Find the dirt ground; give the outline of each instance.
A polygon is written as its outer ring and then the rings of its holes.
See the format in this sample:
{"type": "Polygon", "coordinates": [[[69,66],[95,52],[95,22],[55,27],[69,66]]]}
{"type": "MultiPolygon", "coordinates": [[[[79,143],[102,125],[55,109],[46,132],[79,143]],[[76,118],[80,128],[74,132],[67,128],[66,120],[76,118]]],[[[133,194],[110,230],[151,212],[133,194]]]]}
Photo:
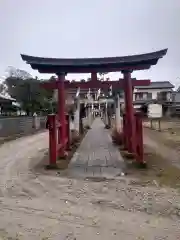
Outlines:
{"type": "Polygon", "coordinates": [[[159,127],[158,121],[154,120],[153,122],[152,120],[152,129],[151,126],[150,121],[145,121],[144,123],[144,127],[147,129],[151,129],[155,138],[166,146],[168,147],[172,147],[173,149],[180,150],[180,119],[168,119],[166,120],[164,119],[160,121],[160,130],[159,127]]]}
{"type": "Polygon", "coordinates": [[[125,239],[130,240],[139,239],[145,239],[149,240],[154,239],[167,239],[176,240],[180,239],[180,197],[179,190],[171,187],[160,186],[155,183],[148,184],[146,181],[145,185],[132,175],[106,180],[96,182],[95,180],[71,179],[65,177],[61,177],[56,171],[38,171],[36,166],[47,152],[48,136],[45,132],[33,136],[25,137],[6,143],[0,147],[0,239],[64,239],[68,240],[101,239],[125,239]]]}
{"type": "Polygon", "coordinates": [[[145,121],[144,124],[143,134],[144,136],[143,141],[144,139],[144,157],[147,163],[148,171],[142,171],[136,168],[132,165],[130,161],[128,161],[128,171],[134,176],[138,177],[142,181],[153,182],[160,186],[168,186],[180,189],[180,159],[179,155],[180,147],[180,123],[178,119],[171,119],[167,120],[162,120],[160,124],[160,132],[159,127],[158,121],[153,121],[152,128],[151,127],[150,121],[145,121]]]}
{"type": "MultiPolygon", "coordinates": [[[[152,129],[150,121],[146,119],[143,123],[144,128],[143,129],[144,153],[144,158],[147,163],[147,170],[141,170],[135,166],[133,160],[126,158],[127,168],[127,172],[134,177],[139,178],[139,182],[140,181],[151,183],[153,182],[158,185],[165,186],[170,186],[174,188],[180,188],[180,159],[179,155],[180,147],[180,119],[164,119],[160,121],[160,132],[159,129],[159,123],[156,119],[152,123],[152,129]]],[[[113,124],[114,127],[114,121],[113,124]]]]}
{"type": "Polygon", "coordinates": [[[171,120],[165,121],[166,120],[161,121],[161,127],[160,132],[157,126],[159,125],[156,123],[153,124],[153,129],[150,128],[150,123],[145,121],[144,126],[144,141],[145,145],[151,147],[157,153],[168,160],[172,165],[178,167],[176,168],[180,168],[180,159],[179,155],[180,147],[180,120],[176,120],[172,119],[174,120],[169,121],[171,120]]]}

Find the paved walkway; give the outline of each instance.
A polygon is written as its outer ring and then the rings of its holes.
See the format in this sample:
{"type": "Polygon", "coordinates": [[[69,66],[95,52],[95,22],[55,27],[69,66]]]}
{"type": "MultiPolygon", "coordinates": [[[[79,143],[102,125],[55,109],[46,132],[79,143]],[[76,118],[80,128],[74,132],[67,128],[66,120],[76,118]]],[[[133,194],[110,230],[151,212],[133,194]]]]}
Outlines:
{"type": "Polygon", "coordinates": [[[123,160],[117,147],[112,144],[112,140],[109,134],[109,130],[104,129],[104,125],[100,118],[94,120],[91,128],[86,135],[77,151],[74,155],[67,171],[67,174],[71,176],[91,178],[89,177],[112,178],[120,175],[122,171],[123,167],[123,160]]]}

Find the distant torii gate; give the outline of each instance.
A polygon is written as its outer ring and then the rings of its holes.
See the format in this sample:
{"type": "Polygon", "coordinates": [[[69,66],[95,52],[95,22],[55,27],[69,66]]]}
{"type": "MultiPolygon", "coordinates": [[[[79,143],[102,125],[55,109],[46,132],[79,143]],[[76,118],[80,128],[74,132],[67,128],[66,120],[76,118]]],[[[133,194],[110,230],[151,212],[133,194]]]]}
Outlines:
{"type": "MultiPolygon", "coordinates": [[[[61,125],[61,133],[62,143],[65,144],[66,129],[65,110],[65,88],[76,88],[80,87],[81,89],[86,88],[100,88],[103,90],[108,89],[111,84],[113,88],[120,88],[124,89],[125,97],[125,102],[126,126],[128,126],[128,130],[125,131],[126,139],[128,141],[127,145],[128,151],[132,153],[136,153],[136,147],[137,133],[135,130],[135,118],[133,106],[133,86],[147,86],[150,84],[150,80],[141,80],[131,79],[131,74],[133,71],[149,69],[152,65],[156,65],[159,59],[163,57],[167,52],[167,48],[159,51],[146,54],[128,56],[120,57],[98,58],[67,59],[46,58],[36,57],[21,54],[22,59],[28,64],[30,64],[33,69],[37,70],[41,73],[57,74],[58,77],[56,82],[50,83],[45,83],[43,84],[45,88],[58,89],[58,117],[60,121],[61,125]],[[97,78],[97,72],[118,72],[120,70],[124,77],[122,80],[116,81],[99,81],[97,78]],[[67,73],[91,73],[91,80],[87,82],[74,82],[66,81],[65,77],[67,73]]],[[[142,157],[139,161],[143,161],[142,157]]],[[[65,151],[65,148],[62,149],[65,151]]]]}

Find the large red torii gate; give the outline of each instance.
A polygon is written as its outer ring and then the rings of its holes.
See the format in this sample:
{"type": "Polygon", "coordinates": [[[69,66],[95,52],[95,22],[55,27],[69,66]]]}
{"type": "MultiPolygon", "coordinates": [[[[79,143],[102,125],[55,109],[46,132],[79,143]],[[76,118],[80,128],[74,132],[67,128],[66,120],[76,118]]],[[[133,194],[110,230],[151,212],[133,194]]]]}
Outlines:
{"type": "Polygon", "coordinates": [[[150,80],[141,80],[131,79],[131,72],[138,70],[144,70],[149,69],[152,65],[156,65],[159,59],[163,57],[167,52],[167,48],[162,50],[145,54],[127,56],[119,57],[95,58],[85,58],[69,59],[47,58],[38,57],[30,56],[22,54],[21,56],[24,61],[28,64],[30,64],[33,69],[37,70],[41,73],[57,74],[58,77],[56,82],[50,83],[44,83],[44,87],[54,89],[58,89],[58,116],[62,126],[61,131],[62,144],[65,144],[66,129],[65,110],[65,88],[75,88],[80,87],[81,89],[86,88],[96,88],[107,89],[111,85],[115,88],[123,88],[125,93],[126,125],[128,124],[128,131],[126,132],[128,141],[128,150],[133,153],[135,153],[136,143],[136,136],[134,120],[133,97],[133,87],[145,85],[146,86],[150,84],[150,80]],[[121,71],[124,76],[123,80],[115,81],[97,81],[97,72],[116,72],[121,71]],[[66,81],[65,77],[67,73],[91,73],[91,81],[85,82],[74,82],[66,81]]]}

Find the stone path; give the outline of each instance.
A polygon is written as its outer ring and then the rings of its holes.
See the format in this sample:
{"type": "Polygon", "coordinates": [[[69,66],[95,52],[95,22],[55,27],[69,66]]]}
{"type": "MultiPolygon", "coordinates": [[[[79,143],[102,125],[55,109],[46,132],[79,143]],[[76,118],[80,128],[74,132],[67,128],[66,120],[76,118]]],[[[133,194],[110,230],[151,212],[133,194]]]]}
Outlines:
{"type": "Polygon", "coordinates": [[[121,174],[123,167],[123,160],[117,147],[112,144],[111,136],[109,134],[109,130],[104,129],[104,125],[100,118],[94,120],[91,128],[86,135],[76,153],[75,153],[67,171],[68,176],[83,177],[90,178],[90,177],[113,178],[121,174]]]}

